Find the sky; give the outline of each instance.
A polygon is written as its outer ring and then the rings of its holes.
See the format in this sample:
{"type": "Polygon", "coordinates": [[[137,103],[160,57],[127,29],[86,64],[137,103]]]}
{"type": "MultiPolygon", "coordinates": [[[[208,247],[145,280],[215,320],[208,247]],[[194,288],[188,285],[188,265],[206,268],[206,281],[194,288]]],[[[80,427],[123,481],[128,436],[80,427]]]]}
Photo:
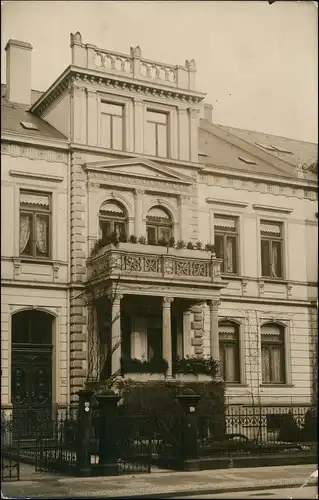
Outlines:
{"type": "Polygon", "coordinates": [[[207,93],[206,101],[213,105],[213,119],[215,123],[318,143],[318,7],[312,1],[277,1],[271,5],[266,1],[154,1],[25,1],[2,1],[1,58],[1,82],[5,84],[5,43],[12,38],[32,43],[32,89],[45,90],[71,62],[70,34],[80,30],[84,43],[128,54],[131,46],[139,45],[145,58],[168,63],[183,65],[186,59],[195,59],[197,68],[196,81],[196,90],[207,93]]]}

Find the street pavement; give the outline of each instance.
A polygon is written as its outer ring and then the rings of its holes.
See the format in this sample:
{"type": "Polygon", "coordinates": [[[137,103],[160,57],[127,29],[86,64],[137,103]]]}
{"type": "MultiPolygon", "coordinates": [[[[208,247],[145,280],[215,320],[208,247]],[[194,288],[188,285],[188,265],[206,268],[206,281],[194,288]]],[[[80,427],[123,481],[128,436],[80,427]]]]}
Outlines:
{"type": "MultiPolygon", "coordinates": [[[[245,498],[253,500],[263,499],[268,498],[271,500],[280,499],[315,499],[318,492],[317,486],[309,486],[302,488],[285,488],[265,490],[233,492],[229,493],[214,494],[214,499],[240,499],[245,498]]],[[[187,499],[212,499],[211,493],[206,495],[195,495],[187,496],[187,499]]],[[[178,500],[178,497],[174,497],[174,498],[178,500]]]]}
{"type": "MultiPolygon", "coordinates": [[[[233,492],[239,493],[242,499],[242,492],[253,490],[257,491],[280,487],[292,488],[301,486],[318,466],[306,464],[295,466],[289,466],[208,470],[196,472],[153,471],[149,474],[126,475],[107,477],[80,478],[49,474],[35,473],[31,466],[23,466],[21,472],[21,480],[13,482],[3,482],[1,486],[3,494],[8,497],[59,498],[123,498],[182,498],[203,495],[229,494],[229,498],[233,498],[233,492]]],[[[317,479],[309,480],[312,485],[317,483],[317,479]]],[[[257,498],[252,495],[252,491],[249,498],[257,498]]]]}

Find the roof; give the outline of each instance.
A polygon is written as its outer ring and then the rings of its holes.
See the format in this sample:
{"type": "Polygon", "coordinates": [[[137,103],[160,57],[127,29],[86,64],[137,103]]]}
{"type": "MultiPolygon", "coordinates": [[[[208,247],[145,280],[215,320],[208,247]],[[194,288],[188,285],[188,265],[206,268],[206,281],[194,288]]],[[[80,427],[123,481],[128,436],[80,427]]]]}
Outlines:
{"type": "MultiPolygon", "coordinates": [[[[30,137],[34,137],[67,140],[67,138],[60,132],[43,119],[35,116],[27,111],[30,106],[9,102],[5,95],[5,85],[1,83],[1,131],[12,133],[16,133],[30,137]],[[21,122],[31,123],[36,129],[26,128],[21,125],[21,122]]],[[[43,92],[35,90],[32,90],[31,98],[33,103],[37,100],[43,92]]]]}
{"type": "Polygon", "coordinates": [[[300,176],[300,172],[302,167],[302,177],[311,180],[317,180],[318,145],[313,143],[275,136],[268,134],[210,123],[206,120],[200,119],[199,147],[201,154],[201,162],[207,165],[216,165],[241,171],[295,178],[300,176]],[[247,144],[253,153],[244,152],[247,144]],[[236,145],[231,142],[235,139],[236,145]],[[282,160],[279,164],[277,159],[282,160]]]}

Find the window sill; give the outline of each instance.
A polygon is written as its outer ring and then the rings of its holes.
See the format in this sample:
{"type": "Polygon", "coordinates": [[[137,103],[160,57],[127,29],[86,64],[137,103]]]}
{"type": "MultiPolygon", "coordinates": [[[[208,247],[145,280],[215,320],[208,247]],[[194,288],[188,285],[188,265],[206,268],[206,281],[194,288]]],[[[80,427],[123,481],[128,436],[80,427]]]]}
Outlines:
{"type": "Polygon", "coordinates": [[[274,387],[279,387],[292,388],[296,386],[294,384],[276,383],[266,383],[264,384],[260,384],[260,387],[265,387],[269,388],[274,387]]]}
{"type": "Polygon", "coordinates": [[[247,388],[248,386],[248,384],[243,384],[239,382],[238,383],[234,382],[224,382],[226,386],[226,387],[230,387],[247,388]]]}
{"type": "Polygon", "coordinates": [[[56,263],[56,261],[50,259],[46,259],[23,257],[19,257],[16,259],[20,260],[21,263],[33,263],[47,265],[52,265],[56,263]]]}
{"type": "Polygon", "coordinates": [[[287,280],[283,278],[276,278],[264,277],[260,277],[259,280],[260,281],[272,283],[288,284],[288,280],[287,280]]]}

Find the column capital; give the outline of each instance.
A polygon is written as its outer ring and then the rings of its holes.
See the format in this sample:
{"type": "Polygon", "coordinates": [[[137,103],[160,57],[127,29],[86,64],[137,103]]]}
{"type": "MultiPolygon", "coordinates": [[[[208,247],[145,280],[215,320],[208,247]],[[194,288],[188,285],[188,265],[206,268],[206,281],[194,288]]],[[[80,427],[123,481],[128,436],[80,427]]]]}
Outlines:
{"type": "Polygon", "coordinates": [[[209,307],[211,311],[218,311],[219,306],[221,302],[220,300],[207,300],[207,304],[209,307]]]}
{"type": "Polygon", "coordinates": [[[168,307],[166,308],[170,308],[172,303],[174,299],[175,298],[169,297],[163,297],[162,300],[162,304],[163,308],[168,307]]]}
{"type": "Polygon", "coordinates": [[[108,296],[108,299],[111,301],[112,305],[120,305],[120,302],[123,297],[123,295],[119,294],[111,294],[111,292],[108,296]]]}
{"type": "Polygon", "coordinates": [[[145,190],[140,188],[135,188],[135,194],[138,198],[139,197],[145,194],[145,190]]]}

